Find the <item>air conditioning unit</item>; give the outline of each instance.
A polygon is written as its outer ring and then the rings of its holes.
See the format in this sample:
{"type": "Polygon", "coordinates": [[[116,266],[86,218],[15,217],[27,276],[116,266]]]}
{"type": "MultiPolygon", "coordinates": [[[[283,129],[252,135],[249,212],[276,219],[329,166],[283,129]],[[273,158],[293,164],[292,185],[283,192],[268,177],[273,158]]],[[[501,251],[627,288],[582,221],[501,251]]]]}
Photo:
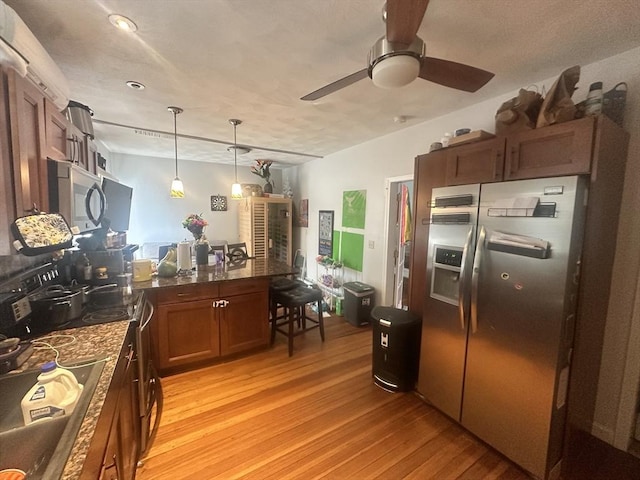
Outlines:
{"type": "Polygon", "coordinates": [[[0,0],[0,64],[8,66],[17,71],[21,76],[29,79],[41,89],[50,98],[60,111],[66,108],[69,101],[70,90],[67,79],[44,48],[22,20],[13,9],[0,0]]]}

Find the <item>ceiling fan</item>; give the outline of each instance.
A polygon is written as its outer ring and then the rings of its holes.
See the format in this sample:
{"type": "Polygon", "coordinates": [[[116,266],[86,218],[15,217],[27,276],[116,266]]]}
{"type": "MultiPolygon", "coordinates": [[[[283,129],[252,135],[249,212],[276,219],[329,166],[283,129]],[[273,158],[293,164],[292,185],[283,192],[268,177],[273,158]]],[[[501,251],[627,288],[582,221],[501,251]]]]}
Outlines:
{"type": "Polygon", "coordinates": [[[386,23],[386,36],[382,37],[374,44],[369,53],[368,67],[338,80],[302,97],[301,100],[310,101],[318,99],[348,86],[368,76],[377,87],[394,88],[406,85],[417,77],[452,88],[469,92],[475,92],[487,83],[495,74],[475,67],[450,61],[426,56],[424,42],[416,35],[430,0],[387,0],[383,12],[383,18],[386,23]]]}

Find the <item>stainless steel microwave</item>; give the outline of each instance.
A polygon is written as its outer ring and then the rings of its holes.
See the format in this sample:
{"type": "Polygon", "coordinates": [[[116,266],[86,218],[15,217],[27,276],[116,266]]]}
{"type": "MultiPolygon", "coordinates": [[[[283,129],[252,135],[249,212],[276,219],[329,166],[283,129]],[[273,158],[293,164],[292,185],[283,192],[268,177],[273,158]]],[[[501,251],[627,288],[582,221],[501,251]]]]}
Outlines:
{"type": "Polygon", "coordinates": [[[82,168],[67,161],[60,161],[48,159],[48,171],[50,212],[58,212],[66,219],[70,226],[77,226],[81,233],[95,229],[99,227],[106,209],[106,203],[105,196],[101,188],[101,181],[99,177],[90,173],[82,168]]]}

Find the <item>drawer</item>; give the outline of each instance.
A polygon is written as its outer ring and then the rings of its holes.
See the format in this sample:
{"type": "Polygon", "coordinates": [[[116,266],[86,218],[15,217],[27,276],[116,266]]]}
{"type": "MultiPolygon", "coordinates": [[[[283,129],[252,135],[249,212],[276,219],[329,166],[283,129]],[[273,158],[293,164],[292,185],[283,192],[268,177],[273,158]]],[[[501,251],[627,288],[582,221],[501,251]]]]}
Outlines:
{"type": "Polygon", "coordinates": [[[183,285],[162,289],[159,290],[156,295],[156,300],[157,304],[175,303],[194,300],[210,298],[214,298],[218,296],[218,284],[214,283],[202,283],[200,284],[195,284],[183,285]]]}
{"type": "Polygon", "coordinates": [[[240,295],[248,293],[262,292],[268,290],[269,282],[269,278],[265,277],[266,278],[258,278],[242,280],[228,281],[224,282],[219,285],[219,296],[222,297],[236,295],[240,295]]]}

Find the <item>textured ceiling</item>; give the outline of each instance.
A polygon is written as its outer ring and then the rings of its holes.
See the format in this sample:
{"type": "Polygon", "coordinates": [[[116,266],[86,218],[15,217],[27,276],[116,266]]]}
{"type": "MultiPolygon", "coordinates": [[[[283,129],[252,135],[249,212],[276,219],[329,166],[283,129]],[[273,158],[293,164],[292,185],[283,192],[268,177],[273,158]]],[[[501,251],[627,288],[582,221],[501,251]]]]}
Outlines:
{"type": "Polygon", "coordinates": [[[275,160],[277,165],[297,164],[347,148],[555,75],[573,64],[584,65],[640,45],[640,11],[635,0],[431,0],[418,34],[426,43],[427,55],[466,63],[495,73],[494,79],[476,93],[460,92],[419,79],[405,87],[393,90],[379,89],[366,79],[313,103],[300,101],[301,96],[365,67],[368,49],[385,31],[380,13],[384,2],[374,0],[5,0],[22,18],[69,79],[73,99],[93,108],[96,135],[112,152],[173,158],[173,117],[166,107],[174,104],[185,110],[177,119],[178,134],[210,140],[179,139],[179,159],[231,163],[234,159],[222,142],[233,142],[233,127],[227,122],[231,117],[243,120],[237,131],[238,143],[257,147],[250,154],[238,157],[239,164],[250,164],[258,158],[275,160]],[[139,26],[135,34],[116,30],[106,19],[111,12],[127,16],[139,26]],[[142,92],[131,89],[124,84],[131,79],[147,86],[142,92]],[[393,122],[396,116],[405,116],[406,123],[393,122]],[[298,154],[280,153],[264,149],[281,150],[298,154]]]}

